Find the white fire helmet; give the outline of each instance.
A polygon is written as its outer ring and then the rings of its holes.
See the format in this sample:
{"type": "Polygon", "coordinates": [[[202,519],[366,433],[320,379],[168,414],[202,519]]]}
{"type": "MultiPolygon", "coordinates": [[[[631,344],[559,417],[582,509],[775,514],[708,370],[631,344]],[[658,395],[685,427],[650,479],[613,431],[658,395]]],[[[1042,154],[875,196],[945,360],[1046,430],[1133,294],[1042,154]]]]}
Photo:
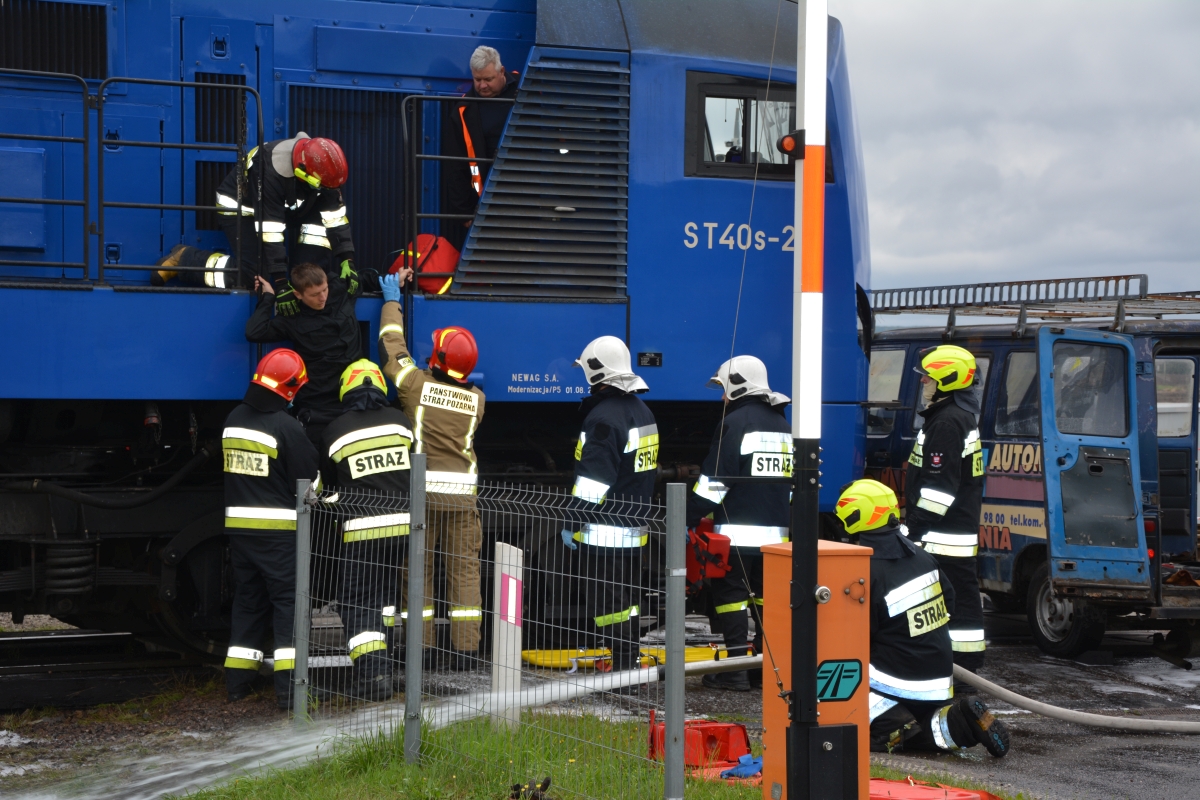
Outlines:
{"type": "Polygon", "coordinates": [[[574,365],[583,368],[589,386],[600,384],[607,384],[628,393],[648,392],[648,386],[643,379],[632,372],[630,352],[622,340],[613,336],[602,336],[589,343],[574,365]]]}
{"type": "Polygon", "coordinates": [[[722,389],[728,400],[736,400],[743,397],[759,395],[767,397],[773,406],[789,403],[791,399],[783,394],[771,391],[768,381],[767,369],[761,360],[752,356],[736,356],[721,365],[714,376],[709,381],[707,385],[722,389]]]}

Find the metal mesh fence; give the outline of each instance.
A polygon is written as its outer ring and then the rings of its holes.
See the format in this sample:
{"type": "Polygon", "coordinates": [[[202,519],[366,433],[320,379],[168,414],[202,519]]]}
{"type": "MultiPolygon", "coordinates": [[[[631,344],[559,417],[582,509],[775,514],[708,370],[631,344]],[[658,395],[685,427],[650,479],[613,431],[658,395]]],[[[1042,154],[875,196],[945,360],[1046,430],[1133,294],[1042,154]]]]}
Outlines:
{"type": "MultiPolygon", "coordinates": [[[[297,537],[308,555],[308,597],[298,596],[296,686],[309,699],[296,716],[316,720],[336,735],[403,737],[408,759],[461,766],[463,774],[485,774],[497,785],[521,784],[551,774],[556,797],[613,797],[613,781],[621,781],[621,796],[663,796],[662,725],[668,688],[666,681],[666,508],[660,504],[611,499],[594,508],[555,488],[481,482],[474,494],[453,494],[436,484],[423,485],[423,460],[414,459],[412,497],[340,488],[308,503],[309,535],[297,537]]],[[[682,727],[683,581],[680,568],[678,578],[678,722],[682,727]]]]}

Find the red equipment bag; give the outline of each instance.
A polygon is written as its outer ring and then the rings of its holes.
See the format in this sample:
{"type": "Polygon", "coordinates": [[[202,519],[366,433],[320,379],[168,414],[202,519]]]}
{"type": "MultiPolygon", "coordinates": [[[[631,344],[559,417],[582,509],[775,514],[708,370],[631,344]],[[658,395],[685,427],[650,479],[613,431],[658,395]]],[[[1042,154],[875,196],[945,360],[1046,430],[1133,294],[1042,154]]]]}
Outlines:
{"type": "Polygon", "coordinates": [[[441,295],[448,290],[453,280],[452,276],[460,256],[459,251],[443,237],[427,233],[418,234],[415,256],[411,245],[397,257],[389,269],[389,274],[394,274],[409,263],[415,257],[418,289],[424,292],[441,295]],[[442,275],[438,277],[419,277],[424,271],[442,275]]]}
{"type": "Polygon", "coordinates": [[[730,538],[716,532],[712,519],[704,518],[695,528],[688,530],[689,544],[687,551],[686,569],[687,593],[694,594],[700,591],[705,579],[724,577],[730,571],[730,538]]]}

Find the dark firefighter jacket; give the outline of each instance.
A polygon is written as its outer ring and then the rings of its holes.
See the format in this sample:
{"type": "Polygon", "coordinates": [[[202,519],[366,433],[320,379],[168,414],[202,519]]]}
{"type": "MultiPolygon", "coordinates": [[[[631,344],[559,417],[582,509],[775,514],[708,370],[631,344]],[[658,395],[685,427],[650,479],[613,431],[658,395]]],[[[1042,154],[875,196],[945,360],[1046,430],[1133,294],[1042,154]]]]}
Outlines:
{"type": "MultiPolygon", "coordinates": [[[[331,250],[331,263],[335,265],[355,254],[344,201],[339,189],[327,188],[315,189],[295,176],[292,167],[292,151],[297,140],[293,139],[273,141],[250,151],[243,198],[240,212],[242,216],[255,217],[256,230],[262,238],[266,272],[275,279],[288,273],[288,245],[305,244],[331,250]],[[257,219],[254,193],[260,179],[262,184],[261,219],[257,219]]],[[[238,214],[236,169],[227,175],[217,190],[218,213],[228,216],[238,214]]]]}
{"type": "Polygon", "coordinates": [[[978,407],[974,392],[963,390],[966,394],[956,397],[960,392],[938,398],[922,413],[925,422],[917,437],[907,468],[906,487],[906,521],[910,537],[923,543],[927,552],[954,557],[975,557],[977,550],[984,470],[981,443],[975,415],[978,407]]]}
{"type": "MultiPolygon", "coordinates": [[[[506,123],[512,108],[511,104],[487,101],[481,102],[468,102],[459,101],[446,104],[443,127],[442,155],[469,157],[467,142],[468,136],[477,157],[489,159],[494,158],[506,123]]],[[[480,196],[474,187],[469,162],[444,162],[442,167],[448,213],[473,214],[480,196]]],[[[505,89],[500,93],[499,98],[515,99],[520,76],[514,72],[509,72],[505,89]]],[[[484,184],[491,167],[490,163],[477,164],[480,187],[484,184]]],[[[464,97],[479,97],[473,88],[464,97]]]]}
{"type": "Polygon", "coordinates": [[[329,275],[329,295],[325,307],[317,312],[297,300],[298,312],[290,317],[274,316],[275,294],[264,293],[246,325],[246,337],[250,342],[267,343],[288,340],[304,360],[310,381],[297,393],[295,404],[298,408],[318,409],[331,413],[340,410],[339,394],[341,373],[353,362],[363,357],[360,329],[355,310],[357,291],[353,293],[342,279],[329,275]]]}
{"type": "Polygon", "coordinates": [[[750,396],[731,402],[727,407],[723,424],[714,433],[710,450],[702,465],[700,477],[688,497],[687,525],[693,528],[703,516],[712,513],[718,532],[730,537],[732,546],[756,547],[788,540],[787,529],[790,523],[790,486],[785,483],[742,483],[723,485],[721,477],[760,477],[791,478],[793,466],[793,444],[789,424],[782,412],[784,406],[773,407],[764,396],[750,396]]]}
{"type": "Polygon", "coordinates": [[[946,700],[952,697],[953,675],[953,656],[947,623],[954,610],[954,593],[950,582],[941,580],[937,559],[918,548],[896,528],[861,533],[858,544],[873,548],[870,564],[870,690],[893,698],[924,701],[946,700]]]}
{"type": "Polygon", "coordinates": [[[224,463],[225,527],[247,533],[289,531],[296,531],[296,480],[313,479],[317,491],[320,487],[317,450],[306,436],[300,423],[285,412],[286,400],[264,398],[271,393],[253,385],[246,401],[235,408],[227,418],[222,439],[224,463]]]}
{"type": "Polygon", "coordinates": [[[371,410],[347,411],[330,423],[323,432],[322,457],[322,473],[328,481],[342,487],[364,488],[387,492],[408,494],[410,488],[410,449],[413,437],[410,421],[403,411],[390,405],[371,410]]]}
{"type": "Polygon", "coordinates": [[[631,520],[618,515],[628,514],[635,518],[648,511],[639,504],[652,502],[657,474],[659,447],[658,427],[652,412],[639,397],[605,385],[582,402],[585,417],[575,452],[575,479],[572,493],[576,509],[603,510],[607,516],[603,523],[576,525],[575,540],[588,544],[606,547],[636,547],[646,543],[647,537],[631,520]]]}

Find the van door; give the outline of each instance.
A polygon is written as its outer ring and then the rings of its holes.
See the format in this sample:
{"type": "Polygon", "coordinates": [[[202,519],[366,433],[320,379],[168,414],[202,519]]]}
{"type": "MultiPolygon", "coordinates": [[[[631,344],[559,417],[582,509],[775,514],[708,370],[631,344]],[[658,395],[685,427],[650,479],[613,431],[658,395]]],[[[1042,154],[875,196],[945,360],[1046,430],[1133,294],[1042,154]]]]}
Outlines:
{"type": "Polygon", "coordinates": [[[1136,362],[1131,337],[1104,331],[1065,330],[1046,326],[1038,331],[1039,374],[1050,377],[1041,383],[1041,416],[1051,578],[1055,591],[1068,596],[1149,601],[1152,596],[1141,505],[1134,374],[1136,362]]]}
{"type": "Polygon", "coordinates": [[[1154,359],[1156,388],[1159,494],[1159,536],[1164,561],[1173,556],[1191,557],[1194,551],[1197,513],[1196,504],[1197,407],[1196,398],[1197,360],[1195,356],[1159,356],[1154,359]]]}

